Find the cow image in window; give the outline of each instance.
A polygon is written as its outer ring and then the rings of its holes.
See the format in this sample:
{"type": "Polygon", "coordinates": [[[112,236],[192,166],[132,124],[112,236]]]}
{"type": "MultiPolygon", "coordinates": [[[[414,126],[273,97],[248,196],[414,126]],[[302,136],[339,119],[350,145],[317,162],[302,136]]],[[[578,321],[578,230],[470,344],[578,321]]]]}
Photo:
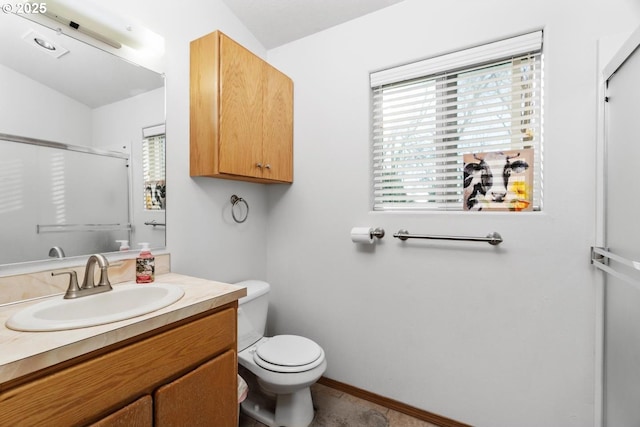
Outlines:
{"type": "Polygon", "coordinates": [[[485,210],[514,211],[525,211],[533,209],[532,199],[533,195],[533,149],[518,150],[468,154],[464,154],[464,188],[463,209],[477,211],[485,210]]]}
{"type": "Polygon", "coordinates": [[[164,181],[158,181],[156,182],[147,182],[145,185],[145,209],[150,210],[164,210],[166,207],[166,186],[164,181]]]}

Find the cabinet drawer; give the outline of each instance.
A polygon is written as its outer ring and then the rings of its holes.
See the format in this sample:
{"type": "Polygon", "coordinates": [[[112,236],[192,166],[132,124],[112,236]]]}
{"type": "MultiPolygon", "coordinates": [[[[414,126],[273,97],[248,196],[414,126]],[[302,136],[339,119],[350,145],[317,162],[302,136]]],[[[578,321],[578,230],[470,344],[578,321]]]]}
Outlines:
{"type": "Polygon", "coordinates": [[[145,393],[151,393],[153,389],[226,350],[236,350],[236,308],[228,308],[115,350],[10,389],[0,394],[0,426],[64,425],[69,426],[85,424],[119,408],[145,393]]]}

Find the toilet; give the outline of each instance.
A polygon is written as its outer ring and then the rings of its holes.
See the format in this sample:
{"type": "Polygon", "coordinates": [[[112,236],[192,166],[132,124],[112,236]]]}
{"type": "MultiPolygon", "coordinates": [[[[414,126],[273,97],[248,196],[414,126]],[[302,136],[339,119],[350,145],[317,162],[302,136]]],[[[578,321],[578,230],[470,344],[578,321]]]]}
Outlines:
{"type": "Polygon", "coordinates": [[[271,337],[264,336],[267,319],[269,284],[258,280],[247,280],[236,284],[247,288],[247,296],[239,299],[238,320],[238,363],[256,376],[261,392],[276,399],[275,413],[252,399],[250,394],[241,404],[242,411],[253,419],[272,427],[306,427],[313,421],[314,413],[310,388],[323,374],[327,366],[323,349],[315,342],[307,338],[295,335],[278,335],[271,337]]]}

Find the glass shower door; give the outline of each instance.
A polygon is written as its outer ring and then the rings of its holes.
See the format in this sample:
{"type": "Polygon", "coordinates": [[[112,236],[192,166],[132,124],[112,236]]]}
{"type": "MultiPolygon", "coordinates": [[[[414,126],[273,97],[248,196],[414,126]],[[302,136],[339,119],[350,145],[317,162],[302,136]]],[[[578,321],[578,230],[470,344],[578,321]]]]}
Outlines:
{"type": "MultiPolygon", "coordinates": [[[[627,260],[640,261],[640,50],[636,47],[615,71],[607,80],[605,112],[604,205],[604,223],[605,245],[608,251],[627,260]]],[[[629,426],[640,426],[640,271],[625,263],[609,259],[608,264],[617,274],[605,274],[604,329],[604,372],[603,409],[604,425],[608,427],[629,426]]],[[[640,38],[637,31],[629,41],[640,38]]]]}

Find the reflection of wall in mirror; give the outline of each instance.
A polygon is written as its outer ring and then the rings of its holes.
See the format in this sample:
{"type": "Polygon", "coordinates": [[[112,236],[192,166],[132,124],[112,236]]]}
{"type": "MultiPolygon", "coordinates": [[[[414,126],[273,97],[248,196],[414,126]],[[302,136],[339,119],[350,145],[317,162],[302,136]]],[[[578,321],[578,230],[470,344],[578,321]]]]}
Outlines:
{"type": "Polygon", "coordinates": [[[2,112],[2,125],[0,132],[8,134],[53,141],[76,145],[91,145],[91,116],[92,112],[89,107],[14,71],[0,64],[0,112],[2,112]]]}
{"type": "Polygon", "coordinates": [[[151,248],[164,247],[165,243],[165,228],[148,226],[143,222],[150,222],[165,223],[165,214],[164,210],[150,211],[144,209],[144,187],[142,173],[142,129],[146,127],[164,123],[164,87],[128,99],[95,109],[93,113],[93,139],[95,147],[122,151],[122,147],[126,146],[131,155],[131,206],[133,230],[130,244],[132,249],[137,249],[140,242],[149,242],[151,248]]]}
{"type": "MultiPolygon", "coordinates": [[[[1,133],[65,143],[73,145],[90,146],[131,154],[132,189],[140,188],[141,184],[135,185],[141,170],[139,147],[143,127],[164,122],[164,88],[159,89],[99,108],[94,110],[8,68],[0,65],[0,109],[3,115],[1,133]]],[[[148,240],[153,248],[165,246],[165,227],[146,227],[143,222],[155,220],[159,223],[165,223],[163,211],[144,216],[134,205],[131,217],[134,222],[133,237],[126,232],[111,239],[111,234],[88,234],[93,241],[100,240],[97,247],[89,247],[79,242],[79,233],[57,233],[33,235],[37,220],[28,224],[28,233],[22,232],[12,238],[17,244],[7,247],[8,253],[0,254],[0,264],[48,258],[48,245],[62,247],[68,256],[90,253],[116,251],[118,247],[114,240],[123,238],[131,240],[133,244],[148,240]]],[[[34,215],[44,207],[35,204],[42,196],[27,197],[30,206],[14,212],[19,217],[9,221],[9,212],[0,213],[7,224],[16,224],[34,215]]],[[[23,144],[17,144],[21,154],[17,157],[3,156],[6,163],[11,158],[20,158],[24,161],[36,161],[23,153],[29,148],[23,144]]],[[[23,184],[28,184],[30,195],[34,188],[40,188],[35,177],[23,176],[23,184]]],[[[31,167],[25,166],[24,170],[38,170],[39,166],[35,164],[31,167]]],[[[69,190],[66,197],[81,197],[82,194],[73,196],[69,190]]],[[[4,168],[6,174],[14,174],[10,168],[4,168]]],[[[92,171],[105,177],[106,171],[92,171]]],[[[124,189],[122,193],[125,201],[129,196],[124,189]]],[[[69,205],[77,205],[76,200],[68,200],[69,205]]],[[[52,199],[50,193],[45,198],[52,199]]]]}
{"type": "MultiPolygon", "coordinates": [[[[0,264],[47,259],[50,247],[59,246],[70,256],[110,250],[109,242],[111,237],[120,235],[113,232],[89,233],[37,233],[37,225],[99,223],[99,217],[81,221],[78,215],[89,210],[97,213],[101,207],[91,201],[96,189],[77,189],[83,185],[90,185],[91,181],[77,176],[99,166],[105,175],[115,160],[75,152],[2,141],[2,162],[14,165],[10,167],[3,166],[1,172],[4,185],[0,190],[5,200],[11,195],[13,202],[0,212],[0,225],[9,226],[2,229],[4,238],[14,243],[0,248],[0,264]]],[[[91,146],[91,118],[92,112],[90,108],[38,82],[24,76],[0,64],[0,108],[3,118],[0,132],[8,134],[80,146],[91,146]]],[[[109,223],[127,222],[127,217],[119,212],[109,223]]],[[[114,208],[126,213],[126,198],[122,204],[117,203],[110,206],[123,206],[124,210],[114,208]]],[[[126,182],[114,177],[113,186],[126,182]]]]}

